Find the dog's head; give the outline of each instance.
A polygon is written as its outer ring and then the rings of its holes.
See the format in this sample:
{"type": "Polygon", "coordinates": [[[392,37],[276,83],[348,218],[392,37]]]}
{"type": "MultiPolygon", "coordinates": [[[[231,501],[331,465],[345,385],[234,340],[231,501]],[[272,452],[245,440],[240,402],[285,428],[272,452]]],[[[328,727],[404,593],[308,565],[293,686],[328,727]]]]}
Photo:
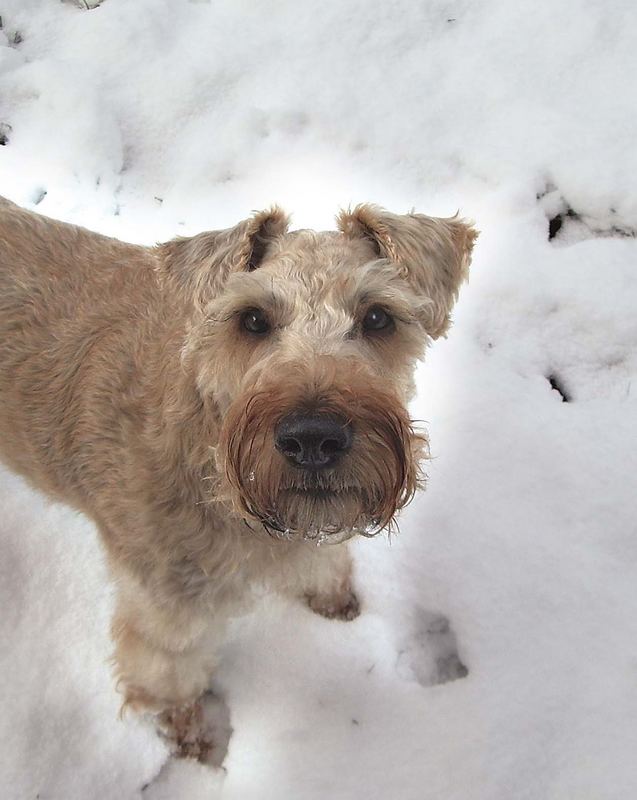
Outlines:
{"type": "Polygon", "coordinates": [[[371,534],[390,525],[397,511],[410,500],[419,482],[419,463],[426,451],[426,437],[414,431],[406,406],[413,389],[412,374],[429,338],[443,336],[449,325],[449,314],[467,272],[476,230],[458,218],[441,219],[415,214],[398,216],[366,204],[338,215],[338,232],[288,231],[288,219],[278,208],[262,212],[228,230],[203,234],[162,245],[163,264],[177,287],[192,299],[194,310],[185,355],[194,370],[200,394],[215,401],[223,421],[216,459],[221,479],[216,491],[244,518],[261,523],[273,536],[339,541],[355,533],[371,534]]]}

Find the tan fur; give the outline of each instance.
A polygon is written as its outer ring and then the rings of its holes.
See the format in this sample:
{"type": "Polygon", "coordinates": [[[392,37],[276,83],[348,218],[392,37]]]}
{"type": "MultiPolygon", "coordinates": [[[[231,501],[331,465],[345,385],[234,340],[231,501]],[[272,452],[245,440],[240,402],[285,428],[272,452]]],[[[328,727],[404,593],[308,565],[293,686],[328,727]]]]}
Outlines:
{"type": "Polygon", "coordinates": [[[33,214],[0,198],[0,455],[34,486],[88,514],[99,527],[119,593],[114,623],[116,673],[127,704],[135,710],[170,711],[194,702],[207,687],[225,620],[246,608],[254,588],[262,587],[306,597],[317,612],[349,619],[359,610],[351,588],[351,563],[344,540],[357,533],[370,534],[391,525],[397,511],[414,495],[426,446],[425,436],[414,432],[405,406],[412,392],[412,372],[428,341],[446,332],[451,307],[467,271],[475,231],[461,220],[393,215],[370,205],[339,215],[340,232],[287,231],[287,218],[277,207],[258,214],[228,230],[204,233],[151,248],[131,245],[33,214]],[[285,413],[309,406],[344,416],[357,431],[353,447],[338,468],[312,479],[291,467],[273,446],[273,429],[285,413]],[[397,320],[391,333],[363,335],[361,320],[372,305],[381,305],[397,320]],[[272,324],[272,333],[259,339],[241,327],[241,313],[250,308],[262,308],[272,324]]]}

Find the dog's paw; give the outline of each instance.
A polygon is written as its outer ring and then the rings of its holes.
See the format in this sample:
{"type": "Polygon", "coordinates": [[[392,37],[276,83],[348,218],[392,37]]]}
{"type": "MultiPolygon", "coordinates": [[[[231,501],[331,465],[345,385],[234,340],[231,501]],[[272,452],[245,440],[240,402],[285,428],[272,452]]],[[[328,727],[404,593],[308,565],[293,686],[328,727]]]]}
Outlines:
{"type": "Polygon", "coordinates": [[[223,701],[212,693],[208,692],[193,703],[166,710],[157,715],[157,727],[160,734],[166,741],[176,757],[195,759],[202,763],[217,767],[221,766],[226,755],[232,730],[230,725],[228,708],[223,701]]]}
{"type": "Polygon", "coordinates": [[[328,596],[322,595],[308,595],[307,600],[309,607],[316,613],[330,619],[339,619],[345,621],[351,621],[360,615],[360,603],[355,593],[351,589],[341,594],[328,596]]]}

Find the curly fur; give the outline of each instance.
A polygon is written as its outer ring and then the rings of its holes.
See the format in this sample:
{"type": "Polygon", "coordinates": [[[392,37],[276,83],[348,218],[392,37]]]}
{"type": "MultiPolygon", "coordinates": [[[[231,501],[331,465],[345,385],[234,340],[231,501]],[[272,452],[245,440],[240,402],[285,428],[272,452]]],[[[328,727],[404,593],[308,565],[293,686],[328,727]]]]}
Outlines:
{"type": "Polygon", "coordinates": [[[428,341],[446,332],[451,307],[466,273],[476,232],[463,220],[394,215],[369,205],[339,215],[339,232],[288,231],[288,219],[278,207],[257,214],[228,230],[205,233],[148,248],[128,244],[36,215],[0,198],[0,456],[35,487],[81,510],[97,523],[118,591],[114,628],[116,677],[129,707],[162,711],[194,702],[207,687],[225,620],[245,608],[256,586],[306,597],[315,611],[350,619],[359,609],[351,588],[351,563],[344,540],[357,533],[370,533],[389,527],[421,481],[419,465],[426,452],[426,437],[414,431],[405,406],[412,392],[412,372],[428,341]],[[273,432],[283,414],[301,408],[337,413],[354,427],[354,446],[337,468],[311,476],[291,467],[274,447],[273,432]],[[375,337],[362,334],[364,312],[376,303],[394,318],[392,331],[375,337]],[[242,313],[256,306],[269,316],[271,335],[251,337],[241,325],[242,313]],[[333,546],[316,548],[316,540],[332,541],[333,546]]]}

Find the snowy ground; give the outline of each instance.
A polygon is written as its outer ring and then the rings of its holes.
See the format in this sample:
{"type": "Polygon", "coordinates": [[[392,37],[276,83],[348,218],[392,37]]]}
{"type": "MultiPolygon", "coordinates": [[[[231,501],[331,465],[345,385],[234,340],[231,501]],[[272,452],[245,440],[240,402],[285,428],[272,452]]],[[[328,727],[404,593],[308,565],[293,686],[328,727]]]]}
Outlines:
{"type": "Polygon", "coordinates": [[[330,622],[276,599],[236,625],[214,684],[227,700],[234,731],[223,771],[172,760],[150,729],[132,720],[120,722],[108,666],[110,592],[92,524],[63,507],[52,507],[5,471],[0,476],[0,795],[3,799],[286,800],[628,800],[637,797],[637,298],[637,88],[637,15],[631,2],[462,0],[396,1],[107,0],[91,12],[57,0],[0,0],[0,193],[28,207],[123,238],[145,243],[232,223],[275,201],[293,213],[296,226],[331,227],[336,207],[369,199],[400,213],[410,209],[446,216],[460,207],[483,231],[450,338],[436,343],[420,373],[414,416],[428,421],[434,454],[428,490],[405,512],[400,536],[356,543],[355,556],[364,614],[352,624],[330,622]]]}

